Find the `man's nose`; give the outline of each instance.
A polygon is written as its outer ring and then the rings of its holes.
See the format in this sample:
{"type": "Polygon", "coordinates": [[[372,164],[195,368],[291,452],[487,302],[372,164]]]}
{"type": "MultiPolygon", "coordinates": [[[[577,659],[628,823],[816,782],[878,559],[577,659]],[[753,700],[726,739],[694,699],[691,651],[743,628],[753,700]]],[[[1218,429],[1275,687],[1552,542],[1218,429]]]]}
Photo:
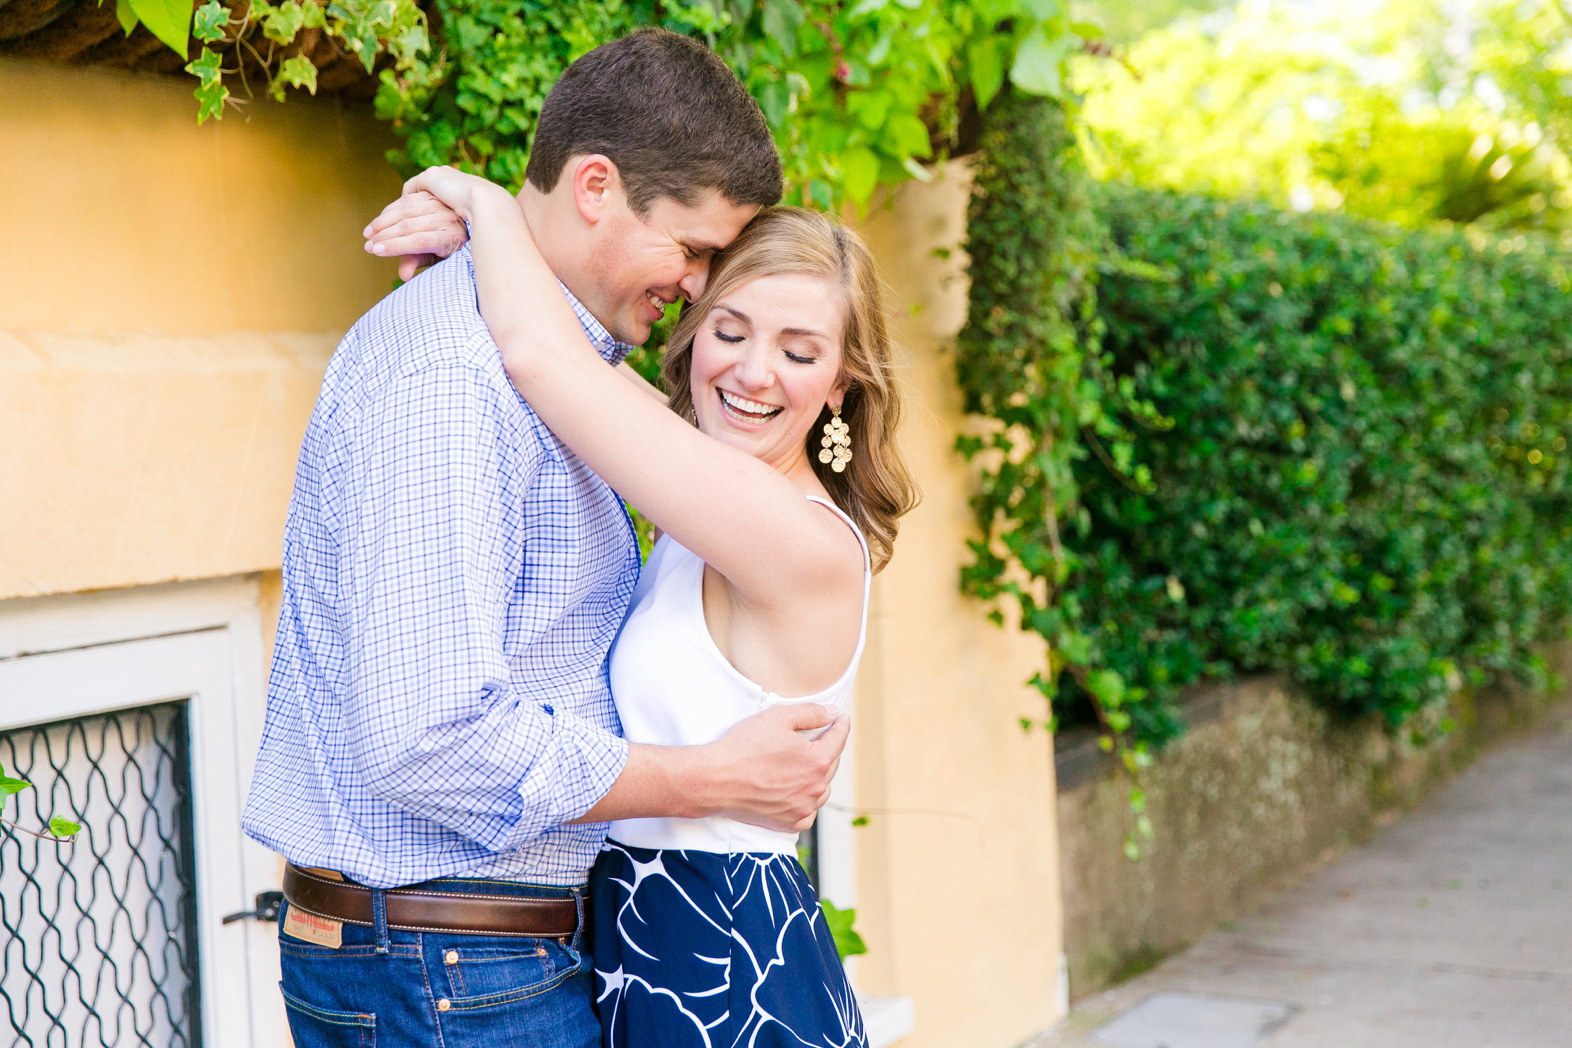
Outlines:
{"type": "Polygon", "coordinates": [[[680,289],[689,302],[694,302],[702,295],[707,284],[710,263],[709,257],[691,260],[678,284],[680,289]]]}

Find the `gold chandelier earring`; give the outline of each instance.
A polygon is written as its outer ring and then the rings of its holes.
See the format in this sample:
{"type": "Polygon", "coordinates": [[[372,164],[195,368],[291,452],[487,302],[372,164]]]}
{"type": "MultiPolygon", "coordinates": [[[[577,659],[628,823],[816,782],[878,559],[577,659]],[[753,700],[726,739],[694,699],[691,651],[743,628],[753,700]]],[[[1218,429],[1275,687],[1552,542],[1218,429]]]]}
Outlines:
{"type": "Polygon", "coordinates": [[[820,451],[817,457],[821,463],[830,465],[831,469],[837,473],[843,472],[852,457],[850,432],[848,425],[841,417],[839,408],[835,406],[832,410],[832,419],[824,425],[820,451]]]}

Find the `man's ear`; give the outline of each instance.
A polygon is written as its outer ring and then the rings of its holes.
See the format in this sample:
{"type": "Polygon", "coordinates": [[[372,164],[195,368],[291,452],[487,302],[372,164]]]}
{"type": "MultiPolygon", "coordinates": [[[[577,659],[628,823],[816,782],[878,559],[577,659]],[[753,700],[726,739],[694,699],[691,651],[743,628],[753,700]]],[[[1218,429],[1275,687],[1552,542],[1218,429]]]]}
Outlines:
{"type": "Polygon", "coordinates": [[[606,156],[599,153],[570,158],[569,164],[575,206],[584,221],[592,225],[598,223],[624,194],[619,172],[615,164],[606,156]]]}

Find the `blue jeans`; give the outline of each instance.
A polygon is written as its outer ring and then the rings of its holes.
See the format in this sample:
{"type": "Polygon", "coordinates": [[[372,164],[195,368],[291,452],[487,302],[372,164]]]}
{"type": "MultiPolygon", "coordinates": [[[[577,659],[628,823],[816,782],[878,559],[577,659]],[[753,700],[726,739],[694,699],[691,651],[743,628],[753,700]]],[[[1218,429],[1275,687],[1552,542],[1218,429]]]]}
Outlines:
{"type": "MultiPolygon", "coordinates": [[[[323,947],[280,933],[282,990],[295,1048],[502,1048],[511,1044],[536,1048],[596,1048],[602,1033],[592,1006],[593,967],[580,933],[567,943],[554,939],[388,930],[386,953],[378,953],[376,929],[344,923],[340,948],[323,947]]],[[[582,891],[485,880],[444,878],[426,883],[442,891],[479,891],[545,898],[583,897],[582,891]]],[[[280,927],[287,913],[287,902],[280,914],[280,927]]]]}

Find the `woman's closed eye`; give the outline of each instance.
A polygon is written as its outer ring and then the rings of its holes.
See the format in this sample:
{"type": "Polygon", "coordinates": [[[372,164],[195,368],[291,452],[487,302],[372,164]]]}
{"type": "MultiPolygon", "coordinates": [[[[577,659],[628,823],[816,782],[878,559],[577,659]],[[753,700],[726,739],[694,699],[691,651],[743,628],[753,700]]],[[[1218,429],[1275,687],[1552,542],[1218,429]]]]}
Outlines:
{"type": "Polygon", "coordinates": [[[789,350],[783,350],[784,355],[791,361],[802,364],[810,364],[815,363],[817,359],[817,355],[807,355],[789,350]]]}
{"type": "Polygon", "coordinates": [[[725,332],[717,328],[713,333],[716,338],[723,342],[733,344],[742,342],[746,336],[739,334],[733,334],[725,332]]]}

